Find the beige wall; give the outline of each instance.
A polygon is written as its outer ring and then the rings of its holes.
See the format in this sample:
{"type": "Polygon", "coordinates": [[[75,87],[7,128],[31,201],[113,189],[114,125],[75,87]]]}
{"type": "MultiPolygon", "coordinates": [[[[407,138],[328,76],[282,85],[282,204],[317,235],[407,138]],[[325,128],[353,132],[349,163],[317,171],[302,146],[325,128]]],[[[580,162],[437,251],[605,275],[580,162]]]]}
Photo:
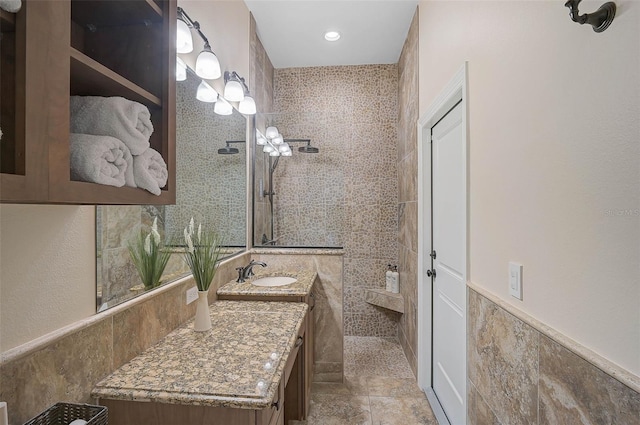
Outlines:
{"type": "Polygon", "coordinates": [[[3,352],[95,313],[96,304],[95,263],[95,208],[84,206],[53,206],[1,205],[0,210],[0,351],[3,352]]]}
{"type": "MultiPolygon", "coordinates": [[[[470,280],[518,308],[635,374],[640,374],[640,268],[640,160],[640,84],[640,2],[618,1],[618,16],[607,31],[600,34],[570,21],[562,2],[420,2],[420,112],[424,112],[465,59],[469,61],[470,169],[470,280]],[[524,302],[507,296],[507,268],[509,260],[524,264],[524,302]]],[[[601,2],[582,2],[581,11],[595,10],[601,2]]]]}
{"type": "MultiPolygon", "coordinates": [[[[209,41],[211,48],[220,61],[222,74],[226,71],[235,71],[249,83],[249,11],[243,0],[217,0],[213,1],[193,0],[180,0],[177,5],[182,7],[192,20],[199,22],[202,31],[209,41]]],[[[179,56],[194,70],[195,62],[204,45],[202,39],[193,32],[194,50],[189,54],[179,56]]],[[[207,80],[218,93],[222,93],[224,88],[224,77],[214,80],[207,80]]]]}

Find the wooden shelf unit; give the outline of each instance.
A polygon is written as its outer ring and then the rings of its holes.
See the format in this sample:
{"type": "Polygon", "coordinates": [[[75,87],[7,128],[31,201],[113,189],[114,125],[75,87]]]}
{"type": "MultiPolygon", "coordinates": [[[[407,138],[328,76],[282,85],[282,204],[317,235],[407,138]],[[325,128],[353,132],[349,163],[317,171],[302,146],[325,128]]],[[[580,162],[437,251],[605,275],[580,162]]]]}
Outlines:
{"type": "Polygon", "coordinates": [[[175,56],[176,0],[43,0],[35,2],[24,2],[21,11],[16,15],[0,13],[0,29],[3,33],[2,56],[2,105],[8,98],[12,107],[3,107],[0,127],[9,129],[2,138],[2,167],[0,171],[0,201],[22,203],[117,204],[175,204],[175,56]],[[149,108],[154,129],[149,144],[162,155],[168,167],[169,178],[159,197],[141,189],[124,187],[120,188],[71,180],[69,165],[69,95],[119,96],[141,103],[149,108]],[[4,33],[10,31],[14,38],[8,37],[12,48],[6,50],[4,33]],[[14,88],[15,96],[4,96],[12,90],[5,87],[14,88]],[[5,72],[12,65],[16,72],[5,72]]]}

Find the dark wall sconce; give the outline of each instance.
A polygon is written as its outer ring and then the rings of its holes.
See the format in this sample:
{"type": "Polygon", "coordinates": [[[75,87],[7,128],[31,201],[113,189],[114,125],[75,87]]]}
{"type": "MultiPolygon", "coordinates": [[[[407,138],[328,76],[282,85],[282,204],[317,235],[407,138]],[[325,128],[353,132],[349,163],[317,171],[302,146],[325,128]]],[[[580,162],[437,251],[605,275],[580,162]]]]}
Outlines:
{"type": "Polygon", "coordinates": [[[578,6],[581,0],[568,0],[564,5],[570,9],[570,16],[573,21],[582,24],[586,23],[592,25],[594,32],[602,32],[608,28],[614,19],[616,11],[616,6],[614,2],[608,2],[602,5],[597,11],[593,13],[580,15],[579,13],[578,6]]]}

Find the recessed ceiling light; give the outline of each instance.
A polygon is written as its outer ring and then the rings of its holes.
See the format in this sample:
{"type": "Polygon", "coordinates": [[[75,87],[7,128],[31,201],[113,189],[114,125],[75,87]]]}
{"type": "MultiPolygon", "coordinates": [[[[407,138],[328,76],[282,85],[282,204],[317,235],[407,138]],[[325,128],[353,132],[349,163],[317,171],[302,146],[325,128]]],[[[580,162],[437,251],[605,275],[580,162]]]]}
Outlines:
{"type": "Polygon", "coordinates": [[[327,31],[324,35],[325,40],[330,41],[337,41],[341,36],[339,32],[335,31],[327,31]]]}

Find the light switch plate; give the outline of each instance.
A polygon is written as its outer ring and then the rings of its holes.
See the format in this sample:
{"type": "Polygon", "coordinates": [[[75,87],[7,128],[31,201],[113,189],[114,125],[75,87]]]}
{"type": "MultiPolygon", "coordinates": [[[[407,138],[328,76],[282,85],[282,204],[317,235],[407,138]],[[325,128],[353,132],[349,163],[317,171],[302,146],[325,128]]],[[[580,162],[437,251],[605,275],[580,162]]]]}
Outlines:
{"type": "Polygon", "coordinates": [[[509,262],[509,294],[514,297],[521,300],[523,299],[522,294],[522,279],[523,265],[518,263],[513,262],[509,262]]]}
{"type": "Polygon", "coordinates": [[[197,287],[192,287],[186,291],[186,303],[187,305],[197,300],[198,296],[198,292],[197,287]]]}

